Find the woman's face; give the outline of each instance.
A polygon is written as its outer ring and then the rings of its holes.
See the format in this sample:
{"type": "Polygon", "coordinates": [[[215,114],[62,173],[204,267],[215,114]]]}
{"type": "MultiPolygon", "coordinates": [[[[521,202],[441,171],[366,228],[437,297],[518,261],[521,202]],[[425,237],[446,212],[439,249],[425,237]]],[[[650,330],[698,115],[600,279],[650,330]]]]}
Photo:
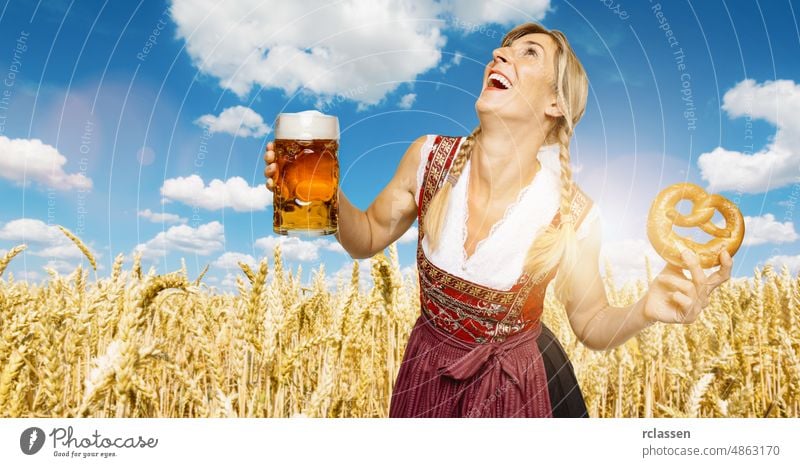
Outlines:
{"type": "Polygon", "coordinates": [[[561,113],[556,105],[556,96],[553,90],[554,74],[554,62],[557,45],[550,35],[542,33],[531,33],[516,39],[510,46],[497,48],[493,52],[493,59],[487,65],[484,72],[482,91],[476,103],[477,113],[492,117],[499,117],[505,120],[519,120],[527,123],[538,122],[545,125],[545,116],[558,117],[561,113]]]}

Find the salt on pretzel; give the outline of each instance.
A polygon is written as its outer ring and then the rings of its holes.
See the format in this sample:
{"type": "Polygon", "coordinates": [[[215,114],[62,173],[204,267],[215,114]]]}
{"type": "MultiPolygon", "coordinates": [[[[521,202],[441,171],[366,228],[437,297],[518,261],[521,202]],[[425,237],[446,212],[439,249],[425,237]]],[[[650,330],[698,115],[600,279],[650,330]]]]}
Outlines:
{"type": "Polygon", "coordinates": [[[680,253],[682,249],[691,249],[698,255],[701,267],[705,269],[719,265],[719,253],[725,248],[732,258],[742,243],[745,229],[743,216],[735,204],[718,194],[709,194],[700,186],[690,183],[676,183],[659,192],[652,204],[648,215],[647,226],[648,238],[658,254],[671,264],[681,268],[688,268],[680,253]],[[698,227],[713,237],[708,243],[702,244],[676,234],[673,230],[673,226],[686,227],[698,227]],[[684,199],[692,201],[692,212],[685,216],[676,210],[676,204],[684,199]],[[726,222],[724,228],[717,227],[711,220],[718,209],[726,222]]]}

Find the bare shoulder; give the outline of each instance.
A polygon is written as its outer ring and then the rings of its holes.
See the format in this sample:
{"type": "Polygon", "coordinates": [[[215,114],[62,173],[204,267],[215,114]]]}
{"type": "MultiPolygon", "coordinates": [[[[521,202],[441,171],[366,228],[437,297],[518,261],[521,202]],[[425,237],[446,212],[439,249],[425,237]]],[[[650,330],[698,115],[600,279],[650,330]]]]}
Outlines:
{"type": "Polygon", "coordinates": [[[408,147],[399,164],[397,171],[397,177],[401,180],[408,191],[413,194],[416,190],[416,173],[421,161],[421,152],[422,148],[427,141],[428,135],[422,135],[413,141],[408,147]]]}

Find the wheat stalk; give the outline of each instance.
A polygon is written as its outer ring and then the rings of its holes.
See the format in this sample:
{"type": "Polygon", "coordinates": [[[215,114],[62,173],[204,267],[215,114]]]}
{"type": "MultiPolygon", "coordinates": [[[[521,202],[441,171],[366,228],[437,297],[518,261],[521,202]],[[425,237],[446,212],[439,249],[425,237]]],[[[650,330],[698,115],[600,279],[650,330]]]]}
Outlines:
{"type": "Polygon", "coordinates": [[[3,273],[12,259],[27,248],[26,244],[22,244],[14,247],[6,253],[0,261],[0,277],[3,273]]]}
{"type": "MultiPolygon", "coordinates": [[[[123,271],[123,255],[116,256],[109,277],[90,280],[82,266],[63,276],[51,270],[49,280],[40,285],[0,280],[0,416],[186,417],[207,416],[385,416],[412,327],[420,312],[419,281],[402,276],[395,246],[371,259],[372,288],[362,291],[359,263],[353,261],[350,279],[334,285],[321,266],[310,284],[303,283],[301,269],[291,270],[282,263],[278,247],[269,282],[266,260],[236,276],[236,291],[219,293],[207,286],[209,266],[190,282],[183,266],[176,272],[158,276],[154,268],[143,275],[140,252],[135,253],[130,271],[123,271]]],[[[555,299],[551,286],[546,290],[542,320],[552,329],[572,362],[591,417],[679,416],[800,417],[800,277],[792,277],[787,268],[764,268],[747,281],[731,281],[716,289],[707,308],[693,325],[658,324],[607,353],[587,350],[575,336],[563,306],[555,299]]],[[[615,283],[608,264],[605,285],[615,306],[631,305],[646,292],[647,282],[615,283]]],[[[24,246],[19,245],[0,258],[0,274],[24,246]]]]}
{"type": "Polygon", "coordinates": [[[0,376],[0,412],[8,403],[9,395],[12,389],[12,387],[24,364],[25,360],[25,353],[27,349],[24,345],[14,351],[9,359],[6,363],[0,376]]]}
{"type": "Polygon", "coordinates": [[[96,261],[94,256],[87,246],[76,236],[72,232],[66,228],[60,225],[56,226],[76,245],[85,256],[88,260],[92,267],[96,272],[97,266],[96,261]]]}

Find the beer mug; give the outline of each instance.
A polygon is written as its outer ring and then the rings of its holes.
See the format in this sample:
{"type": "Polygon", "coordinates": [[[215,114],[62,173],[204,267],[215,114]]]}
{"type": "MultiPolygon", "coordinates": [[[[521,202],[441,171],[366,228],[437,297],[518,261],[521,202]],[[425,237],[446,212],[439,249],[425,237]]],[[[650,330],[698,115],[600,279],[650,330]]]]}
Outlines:
{"type": "Polygon", "coordinates": [[[281,113],[276,117],[274,148],[278,175],[275,181],[273,230],[276,234],[298,236],[318,236],[336,233],[338,217],[338,180],[339,176],[338,157],[339,126],[337,117],[311,110],[297,113],[281,113]]]}

